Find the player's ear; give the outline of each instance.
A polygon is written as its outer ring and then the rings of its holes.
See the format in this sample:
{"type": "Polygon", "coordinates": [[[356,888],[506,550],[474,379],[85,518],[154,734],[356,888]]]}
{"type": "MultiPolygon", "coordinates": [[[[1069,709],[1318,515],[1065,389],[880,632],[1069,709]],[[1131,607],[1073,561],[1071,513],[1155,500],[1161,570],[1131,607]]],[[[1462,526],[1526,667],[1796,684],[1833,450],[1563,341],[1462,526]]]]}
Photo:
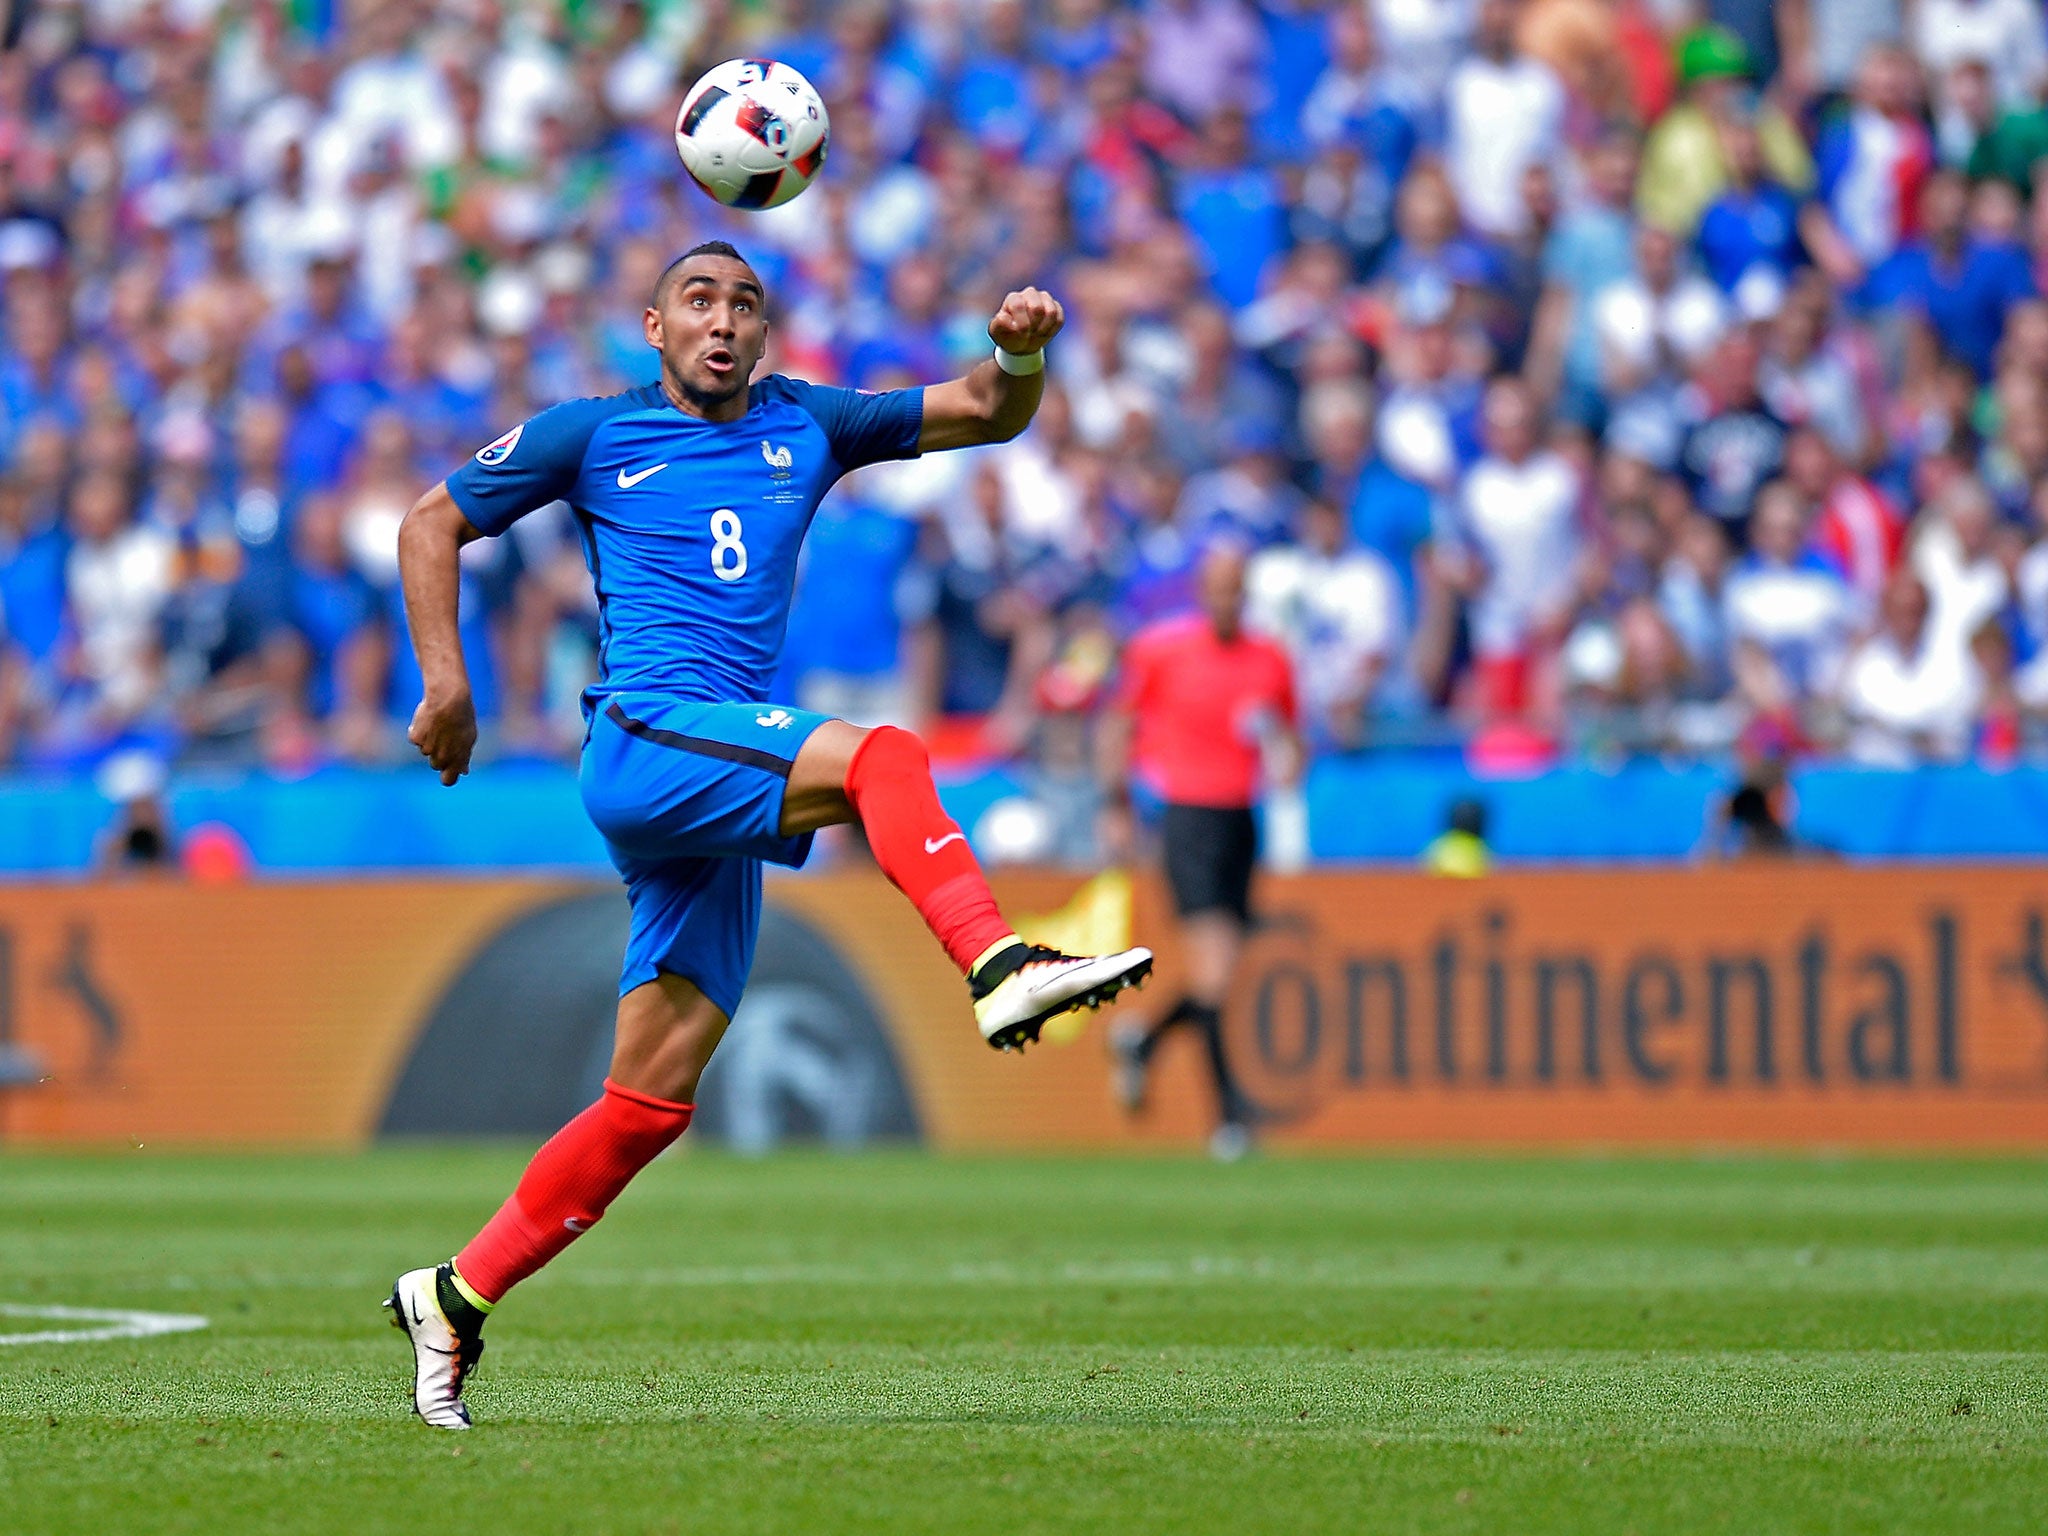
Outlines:
{"type": "Polygon", "coordinates": [[[663,347],[664,334],[662,322],[659,310],[649,305],[643,312],[643,332],[649,346],[658,351],[663,347]]]}

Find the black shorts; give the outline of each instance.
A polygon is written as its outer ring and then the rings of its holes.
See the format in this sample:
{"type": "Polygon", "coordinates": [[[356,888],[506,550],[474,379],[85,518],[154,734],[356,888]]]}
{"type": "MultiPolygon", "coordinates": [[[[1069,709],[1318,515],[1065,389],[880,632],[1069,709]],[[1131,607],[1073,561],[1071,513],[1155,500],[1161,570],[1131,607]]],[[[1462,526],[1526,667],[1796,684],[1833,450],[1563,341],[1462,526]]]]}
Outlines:
{"type": "Polygon", "coordinates": [[[1167,804],[1161,824],[1165,869],[1179,915],[1185,917],[1204,912],[1226,912],[1249,923],[1249,892],[1258,852],[1257,824],[1251,809],[1167,804]]]}

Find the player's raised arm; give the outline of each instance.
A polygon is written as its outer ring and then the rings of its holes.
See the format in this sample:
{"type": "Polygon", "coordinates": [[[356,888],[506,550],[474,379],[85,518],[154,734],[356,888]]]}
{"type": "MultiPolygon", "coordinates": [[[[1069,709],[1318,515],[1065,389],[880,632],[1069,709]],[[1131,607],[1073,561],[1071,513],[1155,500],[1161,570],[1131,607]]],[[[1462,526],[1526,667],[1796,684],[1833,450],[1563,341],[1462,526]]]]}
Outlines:
{"type": "Polygon", "coordinates": [[[1008,441],[1020,434],[1035,414],[1044,392],[1044,348],[1064,325],[1064,310],[1056,299],[1036,287],[1010,293],[987,327],[997,354],[961,378],[924,389],[920,452],[1008,441]]]}
{"type": "Polygon", "coordinates": [[[411,640],[424,682],[423,696],[408,730],[408,737],[449,786],[467,772],[477,737],[476,717],[458,626],[459,563],[461,546],[483,536],[466,518],[443,481],[420,498],[403,519],[398,536],[399,565],[411,640]]]}

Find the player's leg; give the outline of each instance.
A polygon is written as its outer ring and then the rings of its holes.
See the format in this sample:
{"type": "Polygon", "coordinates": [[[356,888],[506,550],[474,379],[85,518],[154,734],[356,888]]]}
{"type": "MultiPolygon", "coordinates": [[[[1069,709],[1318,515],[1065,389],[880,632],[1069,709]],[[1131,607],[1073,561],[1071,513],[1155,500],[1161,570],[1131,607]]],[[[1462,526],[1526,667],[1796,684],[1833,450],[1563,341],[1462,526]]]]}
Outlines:
{"type": "Polygon", "coordinates": [[[461,1392],[484,1347],[481,1331],[487,1316],[512,1287],[544,1266],[598,1221],[626,1184],[689,1126],[698,1078],[727,1026],[727,1015],[684,978],[664,972],[620,998],[611,1070],[600,1097],[552,1136],[531,1159],[511,1196],[450,1262],[401,1275],[390,1299],[394,1321],[412,1340],[415,1358],[415,1408],[432,1427],[462,1429],[471,1423],[461,1392]]]}
{"type": "Polygon", "coordinates": [[[780,832],[796,837],[829,825],[859,821],[883,873],[913,904],[968,981],[982,1035],[999,1048],[1016,1048],[1035,1038],[1046,1020],[1076,1008],[1098,1006],[1149,975],[1151,954],[1140,948],[1100,957],[1075,957],[1021,941],[1003,917],[962,829],[947,815],[939,799],[924,746],[917,735],[894,727],[866,729],[831,720],[810,733],[792,765],[784,794],[780,832]]]}
{"type": "Polygon", "coordinates": [[[728,1025],[727,1015],[685,978],[665,971],[620,998],[614,1052],[603,1094],[539,1149],[510,1198],[454,1260],[451,1285],[470,1309],[460,1320],[478,1324],[512,1287],[541,1268],[596,1223],[634,1175],[685,1131],[692,1116],[697,1080],[728,1025]]]}

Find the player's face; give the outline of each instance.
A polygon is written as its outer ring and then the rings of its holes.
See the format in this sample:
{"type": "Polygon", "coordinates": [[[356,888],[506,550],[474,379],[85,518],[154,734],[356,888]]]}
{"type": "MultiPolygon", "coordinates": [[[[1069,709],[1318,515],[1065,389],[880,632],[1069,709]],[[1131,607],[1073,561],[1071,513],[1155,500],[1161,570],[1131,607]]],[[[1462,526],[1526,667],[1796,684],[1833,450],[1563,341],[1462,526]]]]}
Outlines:
{"type": "Polygon", "coordinates": [[[1203,608],[1217,634],[1225,640],[1233,639],[1240,630],[1245,590],[1245,560],[1236,551],[1216,550],[1207,557],[1198,571],[1198,593],[1203,608]]]}
{"type": "Polygon", "coordinates": [[[766,347],[767,325],[763,310],[764,296],[757,278],[743,262],[709,255],[691,260],[667,287],[661,307],[646,310],[646,340],[662,354],[665,379],[686,405],[713,407],[744,400],[747,384],[766,347]]]}

